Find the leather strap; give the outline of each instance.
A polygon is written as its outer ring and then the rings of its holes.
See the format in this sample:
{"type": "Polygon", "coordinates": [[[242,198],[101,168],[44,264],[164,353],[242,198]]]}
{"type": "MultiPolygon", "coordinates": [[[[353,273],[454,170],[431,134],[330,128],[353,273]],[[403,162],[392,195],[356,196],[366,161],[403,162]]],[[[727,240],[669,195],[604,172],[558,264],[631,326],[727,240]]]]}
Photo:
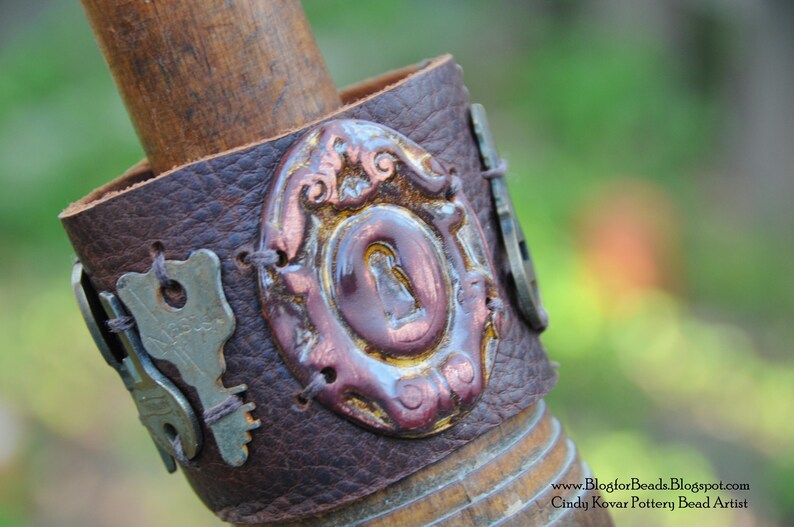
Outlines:
{"type": "MultiPolygon", "coordinates": [[[[462,70],[449,55],[423,65],[394,72],[341,93],[348,105],[320,121],[344,118],[364,119],[390,127],[424,148],[447,170],[454,170],[481,224],[494,267],[501,298],[508,299],[502,317],[499,348],[487,387],[472,411],[456,425],[436,435],[419,439],[402,439],[368,431],[338,416],[319,403],[302,410],[295,405],[295,394],[304,389],[279,354],[259,302],[256,272],[236,259],[241,249],[253,249],[259,240],[263,210],[274,173],[285,152],[314,122],[303,129],[202,160],[154,177],[144,163],[65,210],[60,218],[95,289],[113,291],[121,274],[150,270],[152,244],[161,243],[168,260],[185,260],[196,249],[210,249],[221,259],[223,291],[237,319],[237,329],[224,347],[227,368],[223,378],[226,385],[248,384],[245,400],[257,403],[254,415],[263,425],[252,433],[248,461],[237,469],[224,464],[210,435],[198,456],[182,468],[197,494],[221,519],[240,524],[296,519],[326,511],[375,492],[441,458],[533,404],[551,389],[557,378],[534,331],[522,321],[510,290],[509,269],[500,239],[489,183],[482,175],[483,169],[471,128],[467,90],[462,81],[462,70]]],[[[155,361],[158,368],[180,388],[195,408],[201,408],[195,392],[168,362],[155,361]]]]}

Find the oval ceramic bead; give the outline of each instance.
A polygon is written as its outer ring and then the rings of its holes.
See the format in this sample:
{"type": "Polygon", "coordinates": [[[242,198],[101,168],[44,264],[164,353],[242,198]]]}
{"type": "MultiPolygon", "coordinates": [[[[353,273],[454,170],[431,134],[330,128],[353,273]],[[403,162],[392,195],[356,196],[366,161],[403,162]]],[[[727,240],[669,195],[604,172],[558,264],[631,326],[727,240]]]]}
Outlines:
{"type": "Polygon", "coordinates": [[[264,211],[260,250],[281,253],[281,263],[260,270],[259,279],[263,310],[285,362],[304,385],[322,373],[326,381],[316,397],[329,408],[363,426],[391,434],[410,437],[432,434],[453,425],[472,408],[485,388],[498,343],[500,315],[492,265],[488,257],[480,225],[459,184],[429,153],[398,132],[377,124],[358,120],[335,120],[311,129],[289,149],[279,165],[264,211]]]}

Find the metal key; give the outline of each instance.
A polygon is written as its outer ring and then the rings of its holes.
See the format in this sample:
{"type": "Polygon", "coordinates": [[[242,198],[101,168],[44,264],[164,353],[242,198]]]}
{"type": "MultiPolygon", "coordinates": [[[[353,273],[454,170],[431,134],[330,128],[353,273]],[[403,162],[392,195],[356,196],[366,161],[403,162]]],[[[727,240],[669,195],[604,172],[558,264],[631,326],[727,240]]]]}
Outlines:
{"type": "MultiPolygon", "coordinates": [[[[510,269],[514,284],[520,312],[535,330],[542,331],[549,325],[548,314],[543,305],[540,294],[536,272],[522,228],[516,216],[514,206],[504,176],[490,177],[491,190],[510,269]]],[[[501,164],[490,129],[484,107],[479,104],[471,104],[470,109],[472,124],[483,164],[486,170],[494,170],[501,164]]]]}
{"type": "Polygon", "coordinates": [[[174,384],[155,367],[142,345],[133,327],[114,335],[106,329],[103,322],[111,318],[119,318],[127,315],[118,299],[110,292],[96,293],[87,278],[80,263],[76,261],[72,276],[72,285],[88,329],[105,361],[118,373],[127,389],[131,394],[138,410],[140,419],[149,432],[168,471],[173,473],[176,469],[175,457],[193,458],[201,447],[201,433],[198,420],[187,400],[174,384]],[[176,443],[182,452],[174,451],[176,443]]]}
{"type": "Polygon", "coordinates": [[[221,380],[225,367],[223,346],[235,329],[234,315],[222,290],[220,261],[213,251],[202,249],[195,252],[186,261],[166,261],[164,265],[169,279],[181,285],[187,295],[184,306],[174,307],[166,300],[154,268],[145,274],[128,273],[120,277],[117,283],[118,295],[136,320],[143,345],[151,356],[171,363],[178,369],[183,381],[195,388],[204,410],[205,419],[213,434],[223,460],[231,466],[239,466],[246,462],[248,453],[246,444],[251,440],[249,431],[259,427],[261,422],[252,418],[249,412],[255,408],[254,403],[241,404],[218,419],[207,419],[213,411],[229,404],[230,398],[247,389],[246,384],[226,389],[221,380]]]}

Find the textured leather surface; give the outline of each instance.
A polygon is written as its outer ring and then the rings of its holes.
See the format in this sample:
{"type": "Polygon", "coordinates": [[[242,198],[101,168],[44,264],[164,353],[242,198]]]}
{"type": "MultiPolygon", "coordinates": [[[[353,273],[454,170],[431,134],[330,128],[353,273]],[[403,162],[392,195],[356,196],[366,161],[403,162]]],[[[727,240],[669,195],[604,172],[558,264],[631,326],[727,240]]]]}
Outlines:
{"type": "MultiPolygon", "coordinates": [[[[237,317],[237,330],[225,346],[226,367],[225,385],[248,384],[245,400],[256,402],[255,417],[261,419],[263,427],[253,432],[248,463],[238,469],[225,465],[205,428],[206,443],[199,456],[183,469],[192,486],[209,507],[226,520],[237,523],[260,523],[310,515],[342,505],[378,490],[439,459],[532,404],[548,392],[557,379],[535,334],[520,318],[508,290],[509,278],[487,181],[482,178],[479,157],[469,125],[468,98],[460,67],[449,57],[442,57],[376,94],[347,106],[329,118],[349,117],[373,121],[394,128],[432,153],[449,170],[453,168],[464,183],[464,190],[479,217],[497,269],[502,298],[508,298],[498,354],[487,389],[473,411],[457,425],[438,435],[422,439],[398,439],[366,431],[315,403],[303,412],[294,405],[294,395],[302,388],[281,359],[260,309],[255,272],[239,267],[234,257],[241,247],[253,246],[258,238],[263,204],[272,176],[283,153],[306,129],[200,161],[142,182],[146,174],[131,176],[132,187],[107,193],[97,192],[63,212],[61,220],[96,289],[114,291],[117,278],[127,272],[146,272],[151,266],[150,248],[154,242],[162,242],[167,259],[184,260],[193,249],[210,248],[221,258],[225,294],[237,317]]],[[[157,363],[163,372],[174,380],[198,409],[197,395],[180,380],[175,369],[166,363],[157,363]]]]}

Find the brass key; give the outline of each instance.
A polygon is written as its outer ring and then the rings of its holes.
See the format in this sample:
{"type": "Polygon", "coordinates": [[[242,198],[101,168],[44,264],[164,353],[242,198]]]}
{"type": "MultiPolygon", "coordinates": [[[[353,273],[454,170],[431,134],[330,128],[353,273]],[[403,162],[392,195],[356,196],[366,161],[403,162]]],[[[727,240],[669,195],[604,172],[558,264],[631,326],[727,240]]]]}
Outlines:
{"type": "Polygon", "coordinates": [[[195,388],[204,410],[205,420],[211,430],[224,461],[231,466],[240,466],[247,460],[247,444],[251,438],[249,431],[259,427],[261,423],[249,414],[255,407],[254,403],[242,404],[237,395],[247,389],[246,384],[226,389],[221,380],[225,367],[222,347],[235,330],[235,318],[222,290],[220,261],[214,252],[203,249],[195,252],[185,261],[166,261],[164,265],[169,278],[181,285],[186,294],[186,303],[180,307],[171,306],[165,298],[154,269],[144,274],[128,273],[120,277],[117,283],[118,294],[136,321],[143,345],[151,356],[171,363],[178,369],[183,381],[195,388]],[[217,410],[224,407],[231,408],[217,419],[217,410]]]}
{"type": "Polygon", "coordinates": [[[198,420],[184,395],[155,367],[142,345],[134,328],[122,331],[115,337],[103,326],[102,321],[127,316],[120,301],[110,292],[96,293],[83,271],[82,265],[78,261],[73,269],[72,281],[74,292],[90,333],[107,363],[118,373],[134,400],[142,423],[148,430],[169,473],[177,470],[173,456],[193,458],[201,447],[201,433],[198,420]],[[181,451],[178,455],[174,448],[178,441],[181,451]]]}

